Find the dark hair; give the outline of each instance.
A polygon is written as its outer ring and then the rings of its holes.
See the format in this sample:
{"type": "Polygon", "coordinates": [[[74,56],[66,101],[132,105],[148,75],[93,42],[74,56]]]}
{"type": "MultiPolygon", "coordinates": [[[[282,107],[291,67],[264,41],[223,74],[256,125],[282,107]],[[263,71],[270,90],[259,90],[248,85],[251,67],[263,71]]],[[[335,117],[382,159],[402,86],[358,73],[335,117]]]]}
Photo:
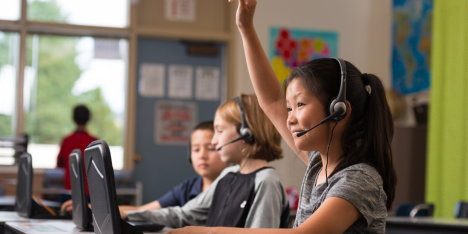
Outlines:
{"type": "MultiPolygon", "coordinates": [[[[380,80],[377,76],[370,74],[363,75],[354,65],[346,61],[347,73],[346,98],[352,108],[349,121],[342,136],[341,143],[343,151],[342,160],[331,174],[332,175],[349,166],[360,163],[366,163],[374,167],[382,177],[384,190],[387,196],[387,201],[386,205],[388,210],[390,209],[394,199],[396,182],[397,180],[392,158],[391,142],[393,137],[394,127],[390,110],[388,105],[384,88],[380,80]],[[370,94],[365,87],[370,85],[370,94]]],[[[341,81],[341,71],[338,63],[335,59],[323,58],[310,61],[292,72],[285,82],[285,88],[295,79],[299,79],[307,90],[319,99],[328,114],[330,102],[338,94],[341,81]]]]}
{"type": "Polygon", "coordinates": [[[73,113],[73,119],[76,124],[80,126],[85,125],[90,120],[91,116],[90,110],[84,105],[82,104],[75,106],[73,113]]]}
{"type": "Polygon", "coordinates": [[[194,132],[198,130],[208,130],[214,132],[214,124],[213,120],[208,120],[210,121],[205,121],[200,123],[193,128],[192,132],[194,132]]]}

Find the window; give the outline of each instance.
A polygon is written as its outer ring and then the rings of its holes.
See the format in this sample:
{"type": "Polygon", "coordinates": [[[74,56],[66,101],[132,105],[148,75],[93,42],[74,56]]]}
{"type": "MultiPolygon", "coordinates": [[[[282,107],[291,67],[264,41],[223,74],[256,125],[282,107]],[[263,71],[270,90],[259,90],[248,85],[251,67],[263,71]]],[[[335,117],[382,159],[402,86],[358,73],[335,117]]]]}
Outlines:
{"type": "Polygon", "coordinates": [[[87,127],[91,134],[108,142],[112,155],[114,169],[123,169],[124,139],[127,94],[128,38],[132,32],[128,27],[130,0],[24,0],[0,0],[0,138],[5,138],[0,146],[0,165],[12,165],[16,159],[12,156],[16,153],[8,142],[19,134],[26,133],[29,137],[28,151],[32,156],[34,168],[54,168],[62,138],[75,130],[72,115],[73,108],[78,104],[86,104],[92,112],[92,118],[87,127]],[[25,20],[25,24],[17,22],[25,20]]]}
{"type": "Polygon", "coordinates": [[[88,131],[97,138],[106,140],[110,147],[113,161],[114,169],[123,169],[123,139],[125,104],[125,94],[127,54],[127,41],[120,39],[105,39],[85,37],[44,36],[32,35],[27,38],[27,65],[25,69],[24,96],[25,129],[29,136],[30,142],[28,150],[32,155],[34,167],[51,168],[55,167],[61,139],[74,131],[76,127],[72,119],[72,109],[78,104],[86,104],[93,116],[87,126],[88,131]]]}
{"type": "MultiPolygon", "coordinates": [[[[15,110],[15,103],[17,74],[18,68],[19,36],[17,33],[8,33],[0,31],[0,137],[12,137],[14,134],[14,124],[16,115],[15,110]]],[[[0,164],[12,164],[15,160],[11,157],[14,153],[14,150],[10,148],[0,148],[0,164]]]]}
{"type": "Polygon", "coordinates": [[[0,0],[0,20],[18,20],[20,17],[20,6],[21,0],[0,0]]]}
{"type": "Polygon", "coordinates": [[[28,0],[28,20],[42,21],[47,22],[66,23],[93,26],[116,27],[126,27],[128,24],[128,0],[46,0],[28,0]]]}
{"type": "Polygon", "coordinates": [[[8,33],[0,31],[0,137],[13,136],[14,131],[15,109],[16,84],[18,67],[19,39],[19,35],[16,33],[8,33]]]}

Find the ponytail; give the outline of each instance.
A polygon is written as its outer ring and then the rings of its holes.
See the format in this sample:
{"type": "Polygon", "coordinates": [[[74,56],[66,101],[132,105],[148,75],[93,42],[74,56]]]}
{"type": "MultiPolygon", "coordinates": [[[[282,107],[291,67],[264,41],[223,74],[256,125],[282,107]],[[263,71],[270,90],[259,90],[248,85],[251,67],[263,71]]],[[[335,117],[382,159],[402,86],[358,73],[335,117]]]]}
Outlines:
{"type": "Polygon", "coordinates": [[[342,145],[344,152],[344,158],[338,165],[332,174],[352,165],[359,163],[366,163],[374,167],[378,172],[382,178],[384,190],[387,196],[386,208],[390,210],[395,197],[396,173],[393,164],[393,159],[391,145],[394,129],[393,121],[386,97],[385,90],[379,78],[372,74],[364,74],[359,76],[359,82],[352,83],[359,83],[360,88],[356,87],[357,91],[349,91],[357,94],[347,97],[353,108],[351,120],[348,123],[342,137],[342,145]],[[352,102],[353,96],[362,98],[357,100],[365,100],[365,102],[352,102]]]}
{"type": "Polygon", "coordinates": [[[368,87],[366,91],[369,91],[369,96],[367,101],[367,105],[364,118],[363,131],[363,144],[361,150],[366,153],[365,157],[368,162],[377,169],[383,180],[383,186],[387,196],[387,209],[390,209],[394,199],[396,182],[397,181],[393,161],[391,146],[394,130],[393,120],[390,109],[388,105],[384,88],[379,78],[372,74],[363,74],[364,85],[367,77],[368,87]]]}

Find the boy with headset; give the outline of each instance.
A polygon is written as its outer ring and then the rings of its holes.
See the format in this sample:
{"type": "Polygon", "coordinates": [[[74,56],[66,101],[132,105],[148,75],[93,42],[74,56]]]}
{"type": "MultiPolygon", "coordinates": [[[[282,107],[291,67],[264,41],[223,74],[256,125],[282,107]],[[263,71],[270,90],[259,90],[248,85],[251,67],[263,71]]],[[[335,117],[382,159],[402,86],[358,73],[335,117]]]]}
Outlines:
{"type": "Polygon", "coordinates": [[[192,164],[195,171],[201,177],[191,178],[186,180],[172,189],[157,200],[147,204],[138,207],[132,206],[119,206],[120,211],[135,210],[152,210],[175,206],[184,206],[189,201],[208,189],[216,178],[218,177],[222,170],[226,168],[226,164],[221,161],[216,151],[215,145],[211,144],[211,140],[214,134],[213,121],[208,121],[198,124],[193,130],[189,146],[188,160],[192,164]]]}
{"type": "Polygon", "coordinates": [[[280,135],[265,115],[259,106],[255,95],[241,95],[241,97],[223,103],[217,110],[214,123],[215,133],[212,142],[217,148],[220,157],[223,162],[237,165],[225,169],[208,190],[202,193],[182,207],[169,207],[165,209],[151,211],[147,210],[121,212],[121,218],[132,220],[144,220],[175,228],[191,225],[204,226],[218,226],[256,228],[274,228],[287,227],[289,211],[289,205],[277,171],[269,166],[269,162],[283,157],[280,145],[280,135]]]}

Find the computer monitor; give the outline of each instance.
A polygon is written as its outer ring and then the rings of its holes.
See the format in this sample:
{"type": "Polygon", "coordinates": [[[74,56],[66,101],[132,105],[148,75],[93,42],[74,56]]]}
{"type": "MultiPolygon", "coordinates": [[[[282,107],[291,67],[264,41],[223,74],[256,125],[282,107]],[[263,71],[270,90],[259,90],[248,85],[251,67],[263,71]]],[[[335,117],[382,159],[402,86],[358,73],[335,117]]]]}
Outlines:
{"type": "Polygon", "coordinates": [[[85,157],[85,165],[88,182],[92,212],[93,221],[95,233],[113,233],[117,234],[124,233],[142,233],[142,231],[157,231],[162,229],[165,227],[157,224],[141,223],[136,224],[131,222],[127,223],[121,219],[119,209],[117,205],[115,183],[114,174],[109,147],[104,140],[99,140],[91,143],[84,151],[85,157]]]}
{"type": "Polygon", "coordinates": [[[18,182],[16,192],[15,210],[20,216],[25,217],[31,217],[32,211],[32,181],[33,177],[32,160],[31,155],[27,153],[24,153],[19,156],[19,161],[17,179],[18,182]]]}
{"type": "Polygon", "coordinates": [[[92,231],[93,229],[92,221],[91,216],[91,211],[88,206],[88,199],[86,194],[85,185],[85,181],[84,166],[82,158],[81,150],[75,149],[69,156],[69,168],[72,192],[73,210],[73,221],[78,228],[82,231],[92,231]]]}
{"type": "Polygon", "coordinates": [[[19,158],[18,173],[18,181],[17,186],[15,206],[15,210],[20,216],[28,218],[41,219],[71,219],[71,215],[61,214],[60,209],[59,207],[52,208],[46,205],[47,201],[43,201],[39,198],[33,195],[32,192],[33,176],[32,159],[31,155],[27,153],[22,153],[19,158]]]}

